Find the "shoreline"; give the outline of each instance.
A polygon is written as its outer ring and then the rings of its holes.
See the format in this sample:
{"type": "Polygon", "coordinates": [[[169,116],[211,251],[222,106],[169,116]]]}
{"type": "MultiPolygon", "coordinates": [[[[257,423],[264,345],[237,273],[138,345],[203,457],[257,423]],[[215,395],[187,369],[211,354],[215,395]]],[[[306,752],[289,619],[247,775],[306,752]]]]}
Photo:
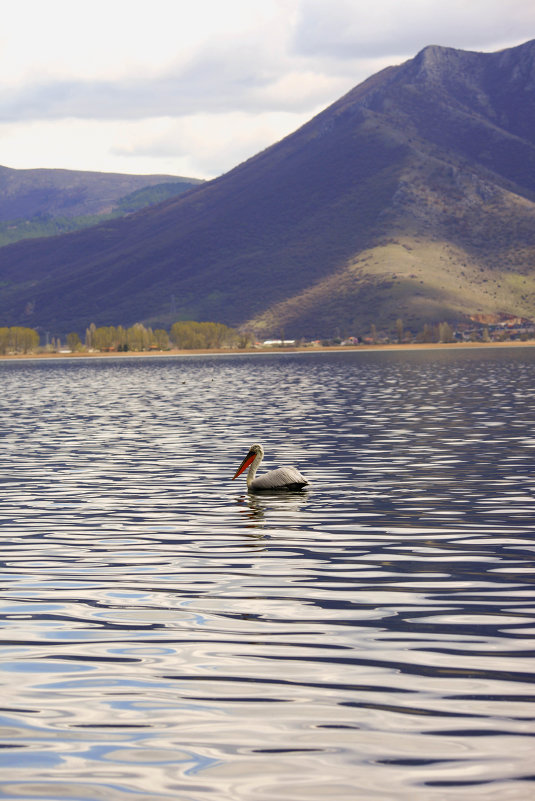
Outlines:
{"type": "Polygon", "coordinates": [[[0,361],[56,359],[80,359],[164,357],[206,355],[234,355],[311,353],[348,352],[403,352],[427,350],[440,350],[449,349],[453,350],[502,348],[535,347],[535,339],[526,341],[479,342],[429,343],[395,343],[372,345],[352,345],[277,347],[269,347],[237,349],[228,348],[155,351],[99,352],[41,353],[15,354],[6,354],[0,355],[0,361]]]}

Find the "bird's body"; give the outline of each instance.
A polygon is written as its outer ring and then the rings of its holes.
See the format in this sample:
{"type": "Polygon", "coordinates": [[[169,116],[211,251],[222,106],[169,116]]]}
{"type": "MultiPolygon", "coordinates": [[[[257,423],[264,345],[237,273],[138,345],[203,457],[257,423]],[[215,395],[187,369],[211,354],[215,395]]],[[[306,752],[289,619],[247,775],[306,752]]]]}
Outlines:
{"type": "Polygon", "coordinates": [[[247,476],[247,486],[250,491],[275,490],[300,490],[309,483],[299,471],[293,467],[283,467],[267,472],[256,479],[256,472],[263,458],[264,452],[261,445],[255,443],[251,448],[233,477],[234,480],[237,477],[249,466],[249,470],[247,476]]]}

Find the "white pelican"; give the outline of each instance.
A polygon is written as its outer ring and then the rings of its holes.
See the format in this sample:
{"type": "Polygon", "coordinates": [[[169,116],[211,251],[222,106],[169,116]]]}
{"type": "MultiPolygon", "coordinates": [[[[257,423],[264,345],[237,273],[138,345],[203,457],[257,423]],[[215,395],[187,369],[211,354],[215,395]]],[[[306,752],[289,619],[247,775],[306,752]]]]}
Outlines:
{"type": "Polygon", "coordinates": [[[283,467],[269,471],[258,478],[254,477],[264,455],[263,445],[257,444],[252,445],[240,466],[234,475],[232,480],[236,479],[248,466],[247,483],[248,489],[253,491],[264,490],[300,490],[309,483],[299,471],[293,467],[283,467]]]}

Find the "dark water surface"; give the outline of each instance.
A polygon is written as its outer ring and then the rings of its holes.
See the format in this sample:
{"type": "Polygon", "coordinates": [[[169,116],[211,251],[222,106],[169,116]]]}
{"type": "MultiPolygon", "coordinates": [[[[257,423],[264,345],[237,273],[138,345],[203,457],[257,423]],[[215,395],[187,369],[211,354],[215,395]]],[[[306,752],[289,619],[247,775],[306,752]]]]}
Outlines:
{"type": "Polygon", "coordinates": [[[535,348],[454,351],[35,361],[1,363],[1,500],[0,799],[294,801],[531,799],[535,796],[534,594],[535,504],[535,348]],[[308,493],[248,496],[244,479],[230,480],[250,444],[263,442],[267,468],[294,463],[313,483],[308,493]]]}

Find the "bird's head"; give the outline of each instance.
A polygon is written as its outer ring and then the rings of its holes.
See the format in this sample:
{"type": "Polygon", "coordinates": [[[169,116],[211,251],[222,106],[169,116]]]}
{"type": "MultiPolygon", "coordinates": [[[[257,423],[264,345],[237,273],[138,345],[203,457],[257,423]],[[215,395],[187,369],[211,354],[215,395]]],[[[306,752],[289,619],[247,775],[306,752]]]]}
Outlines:
{"type": "Polygon", "coordinates": [[[250,448],[247,454],[233,477],[232,481],[239,476],[243,472],[248,468],[257,457],[259,454],[261,459],[264,453],[262,445],[258,444],[253,444],[250,448]]]}

